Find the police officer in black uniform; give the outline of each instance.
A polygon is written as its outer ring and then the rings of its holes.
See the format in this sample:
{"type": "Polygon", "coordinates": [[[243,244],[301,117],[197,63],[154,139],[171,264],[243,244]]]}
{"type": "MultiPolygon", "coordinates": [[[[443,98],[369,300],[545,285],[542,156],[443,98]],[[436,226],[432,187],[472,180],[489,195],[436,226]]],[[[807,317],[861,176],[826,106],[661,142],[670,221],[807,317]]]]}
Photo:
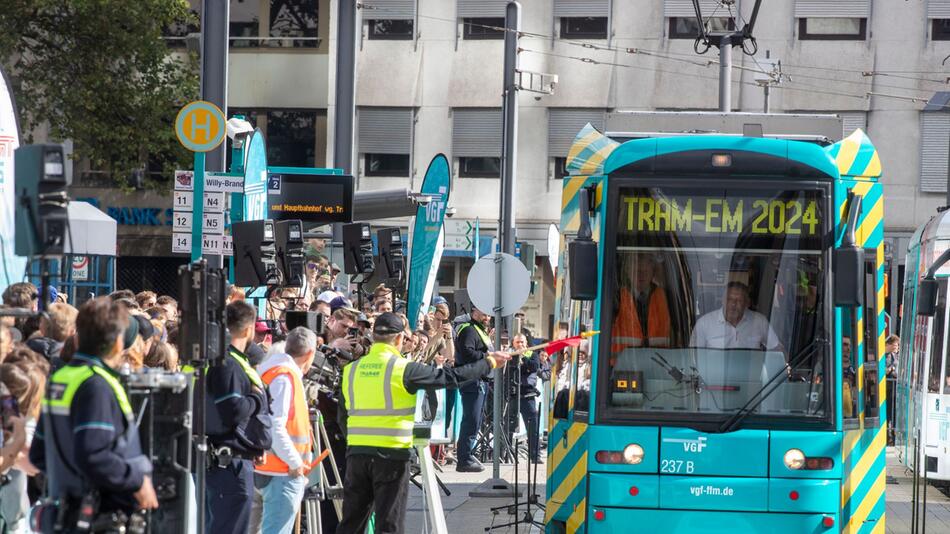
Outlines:
{"type": "Polygon", "coordinates": [[[256,313],[255,308],[243,301],[234,301],[226,306],[226,326],[232,340],[227,353],[218,364],[211,366],[208,372],[207,417],[207,435],[212,448],[207,477],[206,509],[208,514],[208,532],[212,534],[242,534],[248,531],[254,488],[253,476],[254,472],[253,461],[271,446],[269,428],[262,428],[268,419],[269,405],[261,378],[248,361],[246,351],[249,344],[253,342],[256,313]]]}
{"type": "MultiPolygon", "coordinates": [[[[530,459],[533,463],[540,463],[540,457],[538,443],[538,412],[536,399],[539,394],[538,387],[538,380],[542,370],[542,362],[539,354],[544,351],[527,351],[520,356],[517,377],[520,387],[513,387],[511,393],[511,403],[518,402],[519,410],[528,434],[529,455],[530,459]],[[517,396],[520,389],[520,400],[517,396]]],[[[519,333],[514,336],[512,346],[513,350],[522,350],[528,347],[526,334],[519,333]]],[[[517,423],[512,428],[517,429],[517,423]]]]}
{"type": "Polygon", "coordinates": [[[71,532],[82,528],[118,531],[130,524],[145,524],[141,516],[134,517],[136,510],[158,508],[158,502],[150,477],[152,466],[140,447],[138,431],[127,393],[116,370],[122,363],[122,350],[134,341],[135,334],[130,332],[131,341],[124,338],[131,319],[123,306],[112,302],[105,296],[85,302],[80,308],[77,318],[78,349],[69,363],[51,376],[40,421],[30,451],[30,461],[48,476],[50,496],[60,501],[60,509],[44,516],[43,532],[71,532]]]}

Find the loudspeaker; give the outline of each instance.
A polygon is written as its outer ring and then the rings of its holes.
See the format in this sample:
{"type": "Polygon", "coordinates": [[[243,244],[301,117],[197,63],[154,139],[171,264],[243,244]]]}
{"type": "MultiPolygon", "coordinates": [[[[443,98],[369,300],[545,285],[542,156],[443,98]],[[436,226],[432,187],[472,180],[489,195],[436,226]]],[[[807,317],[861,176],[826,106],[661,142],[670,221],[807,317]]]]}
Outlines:
{"type": "Polygon", "coordinates": [[[15,211],[15,253],[23,257],[62,255],[65,251],[69,199],[66,191],[69,184],[66,176],[64,151],[62,145],[46,144],[38,144],[19,147],[14,151],[14,169],[15,205],[10,207],[15,211]]]}
{"type": "Polygon", "coordinates": [[[280,272],[277,266],[274,222],[268,219],[262,220],[232,223],[234,274],[234,282],[235,286],[256,287],[277,285],[281,283],[280,272]]]}
{"type": "Polygon", "coordinates": [[[282,274],[282,287],[302,287],[304,280],[304,254],[303,229],[301,220],[288,220],[275,222],[277,262],[282,274]]]}
{"type": "Polygon", "coordinates": [[[179,308],[181,317],[179,334],[178,347],[181,363],[187,363],[207,359],[213,359],[222,355],[225,347],[225,310],[227,277],[221,269],[209,269],[206,262],[202,260],[179,268],[179,308]],[[202,329],[207,326],[207,344],[203,353],[201,349],[202,329]]]}
{"type": "Polygon", "coordinates": [[[369,223],[353,223],[343,225],[344,263],[344,273],[349,274],[368,274],[376,270],[372,251],[372,241],[369,223]]]}
{"type": "Polygon", "coordinates": [[[288,332],[298,326],[302,326],[310,330],[319,335],[323,330],[323,315],[314,311],[289,311],[285,313],[285,324],[288,332]]]}
{"type": "Polygon", "coordinates": [[[391,280],[401,280],[403,276],[404,264],[404,256],[402,246],[401,234],[399,228],[384,228],[377,231],[377,241],[379,249],[379,257],[385,269],[384,275],[391,280]]]}

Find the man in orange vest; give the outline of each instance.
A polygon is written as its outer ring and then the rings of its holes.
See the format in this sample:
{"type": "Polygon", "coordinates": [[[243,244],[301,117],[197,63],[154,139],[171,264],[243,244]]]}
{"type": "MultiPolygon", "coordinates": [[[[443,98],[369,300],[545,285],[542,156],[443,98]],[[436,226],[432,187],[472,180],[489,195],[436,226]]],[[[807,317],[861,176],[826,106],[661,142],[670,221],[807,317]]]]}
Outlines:
{"type": "Polygon", "coordinates": [[[305,490],[312,459],[312,431],[302,377],[307,373],[314,359],[317,341],[316,334],[303,327],[297,327],[288,334],[285,345],[285,353],[276,353],[267,358],[259,367],[260,374],[270,393],[273,416],[272,437],[272,448],[265,453],[263,461],[255,466],[255,486],[260,492],[263,504],[261,533],[288,533],[292,532],[305,490]]]}
{"type": "Polygon", "coordinates": [[[620,273],[626,280],[621,279],[619,297],[619,304],[611,335],[612,364],[618,353],[626,349],[637,347],[669,347],[671,331],[670,310],[664,290],[653,282],[656,272],[656,261],[652,255],[641,253],[632,257],[626,267],[626,272],[620,273]]]}

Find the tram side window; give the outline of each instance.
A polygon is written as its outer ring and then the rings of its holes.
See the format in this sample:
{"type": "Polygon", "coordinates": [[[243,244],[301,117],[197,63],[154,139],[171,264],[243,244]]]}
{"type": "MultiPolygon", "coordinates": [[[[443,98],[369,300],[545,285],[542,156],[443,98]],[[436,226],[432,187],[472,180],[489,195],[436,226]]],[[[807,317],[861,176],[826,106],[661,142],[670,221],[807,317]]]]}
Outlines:
{"type": "MultiPolygon", "coordinates": [[[[583,340],[576,349],[576,373],[574,377],[575,390],[574,397],[574,407],[575,419],[581,420],[586,419],[590,408],[590,400],[592,369],[591,358],[592,353],[590,340],[583,340]]],[[[587,331],[592,323],[592,302],[584,302],[581,306],[581,323],[580,332],[587,331]]]]}
{"type": "Polygon", "coordinates": [[[852,333],[856,331],[855,319],[850,309],[844,309],[842,313],[841,358],[842,378],[841,382],[842,394],[842,415],[845,420],[858,418],[858,392],[856,376],[856,371],[858,363],[856,357],[853,352],[852,333]]]}
{"type": "MultiPolygon", "coordinates": [[[[564,419],[568,418],[573,365],[572,360],[573,351],[569,349],[564,349],[552,355],[551,359],[553,387],[553,418],[564,419]]],[[[569,327],[567,322],[560,322],[554,337],[559,340],[568,337],[569,327]]]]}
{"type": "Polygon", "coordinates": [[[879,312],[877,296],[878,291],[876,249],[867,249],[865,256],[865,302],[863,318],[864,336],[864,364],[865,380],[864,385],[865,417],[878,417],[880,402],[877,385],[883,377],[879,375],[879,326],[878,322],[879,312]]]}
{"type": "Polygon", "coordinates": [[[928,391],[931,393],[940,393],[942,372],[941,365],[945,349],[944,342],[945,320],[945,313],[947,302],[947,285],[941,284],[938,292],[937,307],[933,318],[932,327],[928,379],[928,391]]]}

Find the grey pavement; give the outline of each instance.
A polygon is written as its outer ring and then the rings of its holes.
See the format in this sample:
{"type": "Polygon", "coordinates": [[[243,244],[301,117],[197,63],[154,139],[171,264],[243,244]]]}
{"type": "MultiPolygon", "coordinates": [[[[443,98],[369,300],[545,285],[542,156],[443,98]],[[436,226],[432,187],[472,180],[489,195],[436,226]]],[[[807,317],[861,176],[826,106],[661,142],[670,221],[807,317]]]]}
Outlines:
{"type": "MultiPolygon", "coordinates": [[[[457,473],[452,466],[446,466],[440,476],[453,494],[442,499],[448,530],[452,534],[485,534],[486,528],[511,521],[514,517],[505,509],[494,512],[490,509],[514,502],[511,498],[479,498],[469,497],[469,492],[490,476],[491,469],[489,464],[483,473],[457,473]]],[[[888,482],[886,486],[886,533],[891,534],[911,534],[911,529],[913,478],[897,461],[896,454],[892,448],[888,448],[888,482]]],[[[927,492],[926,530],[926,534],[950,534],[950,498],[931,485],[927,492]]],[[[406,522],[408,534],[429,532],[425,519],[423,493],[413,486],[410,491],[406,522]]],[[[538,479],[537,492],[543,502],[545,474],[543,464],[538,469],[538,479]]],[[[510,482],[514,482],[514,465],[508,464],[501,467],[501,477],[510,482]]],[[[519,484],[523,488],[527,465],[521,464],[519,471],[519,484]]],[[[541,531],[521,523],[517,531],[524,533],[541,531]]],[[[514,533],[514,526],[492,530],[498,533],[514,533]]],[[[538,512],[535,518],[543,521],[543,512],[538,512]]],[[[520,515],[524,515],[524,506],[522,502],[520,515]]]]}

